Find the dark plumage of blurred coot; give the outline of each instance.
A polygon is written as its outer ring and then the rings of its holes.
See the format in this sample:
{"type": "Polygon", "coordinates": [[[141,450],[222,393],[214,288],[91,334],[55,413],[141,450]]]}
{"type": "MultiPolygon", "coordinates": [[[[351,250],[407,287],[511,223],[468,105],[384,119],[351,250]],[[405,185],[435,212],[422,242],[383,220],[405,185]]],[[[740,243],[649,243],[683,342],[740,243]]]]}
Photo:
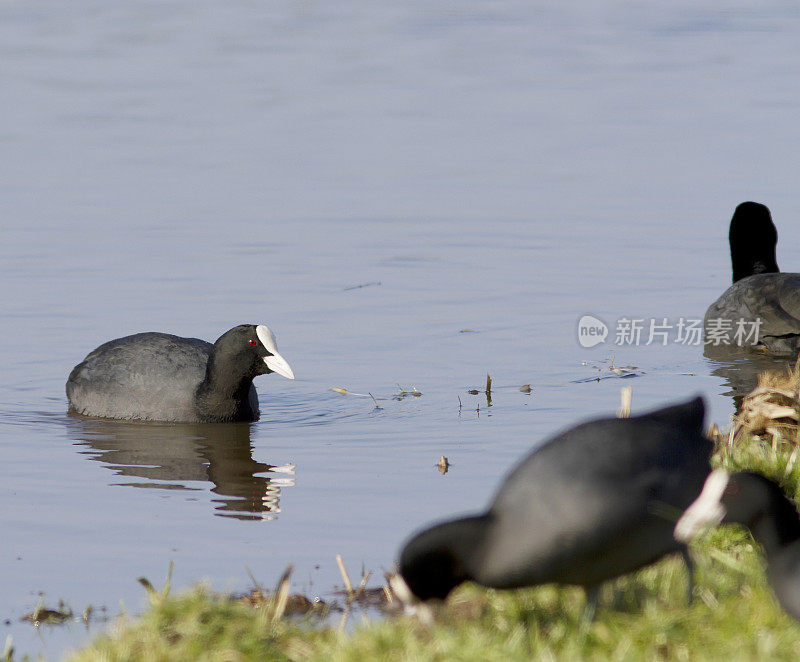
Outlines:
{"type": "Polygon", "coordinates": [[[70,410],[86,416],[120,419],[193,422],[225,422],[257,420],[259,416],[258,397],[252,382],[256,376],[273,372],[294,380],[294,375],[288,363],[278,352],[273,333],[265,325],[239,325],[226,332],[214,344],[195,338],[185,338],[158,332],[141,333],[110,341],[97,348],[72,370],[65,386],[70,410]]]}
{"type": "Polygon", "coordinates": [[[700,496],[686,511],[675,527],[676,538],[684,542],[689,541],[707,527],[722,523],[738,523],[747,527],[756,541],[763,546],[767,562],[767,574],[779,602],[786,612],[800,621],[800,518],[794,504],[785,495],[779,485],[756,473],[746,472],[728,474],[723,470],[715,470],[708,478],[700,496]]]}
{"type": "Polygon", "coordinates": [[[627,419],[611,418],[590,421],[573,428],[538,446],[507,476],[486,513],[439,523],[416,534],[405,544],[400,556],[400,572],[411,590],[419,599],[444,598],[460,582],[471,581],[494,588],[513,588],[549,583],[571,584],[585,587],[591,603],[596,600],[597,588],[604,581],[646,566],[667,554],[682,551],[688,564],[685,545],[673,539],[673,526],[682,512],[697,497],[710,470],[711,443],[703,435],[704,403],[698,399],[627,419]]]}
{"type": "Polygon", "coordinates": [[[800,350],[800,273],[780,273],[776,260],[777,232],[767,206],[754,202],[744,202],[737,206],[730,224],[729,237],[734,282],[707,310],[704,320],[707,347],[723,349],[730,346],[750,348],[778,355],[796,355],[800,350]]]}

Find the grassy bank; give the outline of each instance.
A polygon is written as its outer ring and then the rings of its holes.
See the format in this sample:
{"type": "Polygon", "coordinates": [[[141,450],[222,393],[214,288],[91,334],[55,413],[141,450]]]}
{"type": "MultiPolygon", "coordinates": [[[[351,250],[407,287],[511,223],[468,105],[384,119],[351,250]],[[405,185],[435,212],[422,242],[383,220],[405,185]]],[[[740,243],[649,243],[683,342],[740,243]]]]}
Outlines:
{"type": "Polygon", "coordinates": [[[797,660],[800,656],[800,627],[780,611],[765,580],[760,556],[743,532],[731,531],[713,533],[697,547],[698,571],[696,596],[692,605],[686,605],[686,575],[678,559],[670,559],[605,587],[597,617],[588,628],[582,622],[583,591],[549,586],[525,591],[501,592],[466,586],[456,591],[443,606],[434,611],[432,624],[423,623],[415,615],[362,624],[350,633],[339,633],[335,628],[274,618],[274,607],[265,604],[260,610],[201,589],[158,602],[138,620],[119,623],[113,631],[74,656],[74,660],[506,660],[553,659],[797,660]]]}
{"type": "MultiPolygon", "coordinates": [[[[262,599],[234,599],[200,587],[176,597],[151,592],[152,607],[139,618],[122,620],[71,659],[76,660],[510,660],[546,659],[555,660],[800,660],[800,625],[780,611],[765,577],[762,556],[747,532],[730,526],[708,534],[692,546],[697,569],[694,601],[687,605],[685,568],[679,559],[671,558],[605,586],[595,620],[587,625],[582,618],[585,599],[582,590],[549,586],[520,591],[494,591],[467,584],[453,593],[444,604],[410,615],[406,613],[362,622],[341,632],[336,626],[339,614],[322,621],[315,615],[289,616],[284,594],[279,591],[262,599]]],[[[745,403],[742,415],[725,434],[713,428],[710,433],[717,446],[715,463],[734,470],[745,468],[761,472],[777,480],[798,500],[798,375],[764,381],[745,403]]]]}

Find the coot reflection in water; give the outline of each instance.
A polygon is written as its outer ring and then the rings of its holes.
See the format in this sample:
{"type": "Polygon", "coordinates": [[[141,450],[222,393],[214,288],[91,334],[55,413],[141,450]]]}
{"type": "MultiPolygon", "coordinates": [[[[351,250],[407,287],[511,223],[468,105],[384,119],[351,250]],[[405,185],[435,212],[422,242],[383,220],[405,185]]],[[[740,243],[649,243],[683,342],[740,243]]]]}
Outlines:
{"type": "Polygon", "coordinates": [[[256,461],[252,456],[253,447],[250,440],[251,423],[140,423],[89,419],[70,415],[71,437],[88,449],[83,452],[91,459],[101,462],[119,476],[144,478],[147,482],[120,482],[115,485],[175,490],[200,490],[204,488],[189,483],[213,483],[211,491],[219,497],[214,499],[216,515],[241,519],[272,520],[280,513],[279,501],[281,488],[294,485],[294,465],[275,466],[256,461]]]}
{"type": "Polygon", "coordinates": [[[706,345],[704,349],[704,355],[708,363],[711,374],[723,378],[730,389],[724,394],[732,397],[736,412],[740,411],[744,397],[757,386],[759,375],[765,372],[782,372],[794,365],[794,361],[788,358],[756,353],[751,351],[747,352],[735,346],[715,345],[706,345]]]}

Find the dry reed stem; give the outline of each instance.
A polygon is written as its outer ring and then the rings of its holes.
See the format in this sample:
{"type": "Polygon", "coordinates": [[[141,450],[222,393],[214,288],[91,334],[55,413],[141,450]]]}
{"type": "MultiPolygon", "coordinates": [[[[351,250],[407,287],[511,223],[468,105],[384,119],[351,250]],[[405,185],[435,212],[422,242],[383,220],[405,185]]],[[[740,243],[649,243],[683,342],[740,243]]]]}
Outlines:
{"type": "Polygon", "coordinates": [[[352,597],[353,591],[352,584],[346,569],[341,555],[337,554],[336,557],[336,561],[339,567],[348,595],[352,597]]]}
{"type": "Polygon", "coordinates": [[[620,418],[626,418],[630,417],[632,394],[632,388],[627,386],[621,389],[621,405],[617,415],[620,418]]]}
{"type": "Polygon", "coordinates": [[[776,450],[783,444],[798,445],[798,425],[800,421],[800,362],[792,369],[785,372],[767,372],[760,375],[758,384],[755,389],[744,398],[740,411],[736,417],[732,431],[731,446],[744,437],[757,437],[776,450]]]}
{"type": "Polygon", "coordinates": [[[279,582],[274,601],[275,605],[272,619],[273,623],[279,621],[284,615],[289,596],[290,588],[290,579],[293,569],[293,565],[289,564],[283,574],[279,582]]]}

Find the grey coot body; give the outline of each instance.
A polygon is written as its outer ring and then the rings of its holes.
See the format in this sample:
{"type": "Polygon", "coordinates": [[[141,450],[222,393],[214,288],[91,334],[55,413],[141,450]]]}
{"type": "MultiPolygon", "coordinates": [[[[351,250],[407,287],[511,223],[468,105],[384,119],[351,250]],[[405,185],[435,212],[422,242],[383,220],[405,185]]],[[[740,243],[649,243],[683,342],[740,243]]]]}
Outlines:
{"type": "Polygon", "coordinates": [[[758,474],[747,472],[728,474],[723,470],[715,470],[708,478],[701,493],[693,504],[688,508],[675,527],[675,537],[686,543],[707,527],[721,523],[738,523],[747,527],[757,542],[763,546],[767,560],[768,576],[778,599],[783,608],[796,619],[800,619],[800,518],[794,505],[785,495],[777,484],[758,474]]]}
{"type": "Polygon", "coordinates": [[[703,436],[704,405],[700,397],[689,402],[627,419],[602,419],[588,422],[562,433],[534,450],[507,476],[486,513],[437,524],[415,535],[401,551],[400,572],[414,594],[421,599],[443,598],[459,583],[469,580],[494,588],[512,588],[553,582],[585,586],[590,592],[604,581],[642,567],[669,553],[686,549],[672,537],[675,520],[699,493],[710,470],[711,443],[703,436]]]}
{"type": "MultiPolygon", "coordinates": [[[[756,202],[745,202],[737,206],[731,221],[729,236],[734,283],[707,309],[704,321],[707,347],[714,347],[708,341],[713,338],[715,328],[727,330],[722,334],[734,345],[765,351],[778,355],[796,355],[800,350],[800,273],[780,273],[776,260],[777,233],[768,208],[756,202]],[[749,334],[756,320],[760,320],[757,343],[753,344],[754,336],[749,334]],[[736,332],[740,327],[743,331],[737,339],[736,332]]],[[[729,346],[720,342],[719,348],[729,346]]]]}
{"type": "Polygon", "coordinates": [[[258,397],[252,382],[257,375],[274,372],[293,380],[294,375],[287,362],[278,352],[272,332],[265,325],[240,325],[223,334],[214,344],[195,338],[186,338],[155,332],[137,334],[110,341],[97,348],[72,370],[66,384],[70,410],[83,415],[119,419],[195,422],[251,421],[259,418],[258,397]]]}

